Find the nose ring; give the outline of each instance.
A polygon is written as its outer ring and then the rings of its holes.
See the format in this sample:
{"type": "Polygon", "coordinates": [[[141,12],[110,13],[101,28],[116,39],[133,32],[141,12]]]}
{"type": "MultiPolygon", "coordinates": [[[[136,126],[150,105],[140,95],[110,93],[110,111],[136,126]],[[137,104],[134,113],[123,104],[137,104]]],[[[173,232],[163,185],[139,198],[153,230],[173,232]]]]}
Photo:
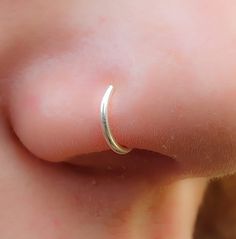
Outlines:
{"type": "Polygon", "coordinates": [[[101,103],[100,112],[101,122],[103,133],[103,134],[108,145],[115,153],[122,155],[128,154],[133,149],[130,149],[126,147],[119,144],[114,137],[111,131],[111,129],[109,123],[108,111],[109,105],[109,101],[114,89],[115,88],[111,85],[109,85],[102,99],[101,103]]]}

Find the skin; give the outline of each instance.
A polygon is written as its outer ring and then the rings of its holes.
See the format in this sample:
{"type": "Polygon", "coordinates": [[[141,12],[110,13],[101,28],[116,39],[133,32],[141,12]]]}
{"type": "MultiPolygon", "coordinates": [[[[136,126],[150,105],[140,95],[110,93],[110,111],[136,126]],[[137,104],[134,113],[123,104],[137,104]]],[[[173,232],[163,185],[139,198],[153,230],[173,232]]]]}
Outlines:
{"type": "Polygon", "coordinates": [[[5,238],[106,238],[191,239],[196,215],[208,178],[235,172],[236,116],[235,100],[236,80],[236,40],[235,1],[212,0],[207,2],[202,0],[146,1],[139,0],[97,1],[48,1],[0,1],[0,84],[1,100],[0,157],[1,161],[0,184],[1,197],[0,202],[0,237],[5,238]],[[111,100],[110,118],[112,130],[119,143],[137,149],[123,158],[110,153],[102,135],[99,118],[99,108],[102,97],[109,84],[113,84],[116,90],[111,100]]]}

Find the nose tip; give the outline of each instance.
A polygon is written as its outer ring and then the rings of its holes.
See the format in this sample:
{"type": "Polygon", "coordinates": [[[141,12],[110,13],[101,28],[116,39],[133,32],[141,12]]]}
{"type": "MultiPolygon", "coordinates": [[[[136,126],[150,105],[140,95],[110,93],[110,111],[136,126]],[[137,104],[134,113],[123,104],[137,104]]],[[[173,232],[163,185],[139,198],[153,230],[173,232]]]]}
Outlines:
{"type": "Polygon", "coordinates": [[[17,85],[17,90],[11,89],[10,104],[10,114],[11,122],[16,133],[20,140],[26,147],[30,151],[38,157],[52,161],[60,161],[75,155],[101,151],[108,149],[102,134],[100,120],[100,103],[106,86],[98,83],[97,81],[82,81],[71,80],[69,74],[61,74],[56,75],[54,71],[53,76],[47,73],[39,75],[40,79],[31,80],[23,79],[17,85]]]}
{"type": "Polygon", "coordinates": [[[26,67],[21,75],[10,83],[8,89],[8,104],[11,124],[16,134],[23,145],[34,155],[42,159],[58,162],[66,160],[74,156],[104,151],[109,149],[102,131],[100,114],[102,100],[107,89],[110,84],[115,85],[115,94],[110,100],[109,115],[111,127],[117,141],[123,145],[129,145],[128,135],[122,125],[124,120],[121,116],[127,115],[125,109],[128,102],[127,96],[122,85],[123,83],[122,78],[118,80],[117,74],[113,74],[109,71],[100,69],[98,74],[89,72],[87,68],[83,71],[80,64],[77,68],[78,61],[74,58],[69,65],[63,61],[57,60],[52,60],[48,61],[43,58],[43,62],[37,60],[37,64],[33,64],[26,67]]]}

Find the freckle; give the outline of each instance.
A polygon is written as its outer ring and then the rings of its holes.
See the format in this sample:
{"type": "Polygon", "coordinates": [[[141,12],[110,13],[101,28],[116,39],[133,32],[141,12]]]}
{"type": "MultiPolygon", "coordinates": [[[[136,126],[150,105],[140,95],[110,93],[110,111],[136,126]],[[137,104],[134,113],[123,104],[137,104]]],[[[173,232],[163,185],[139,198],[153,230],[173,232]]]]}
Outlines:
{"type": "Polygon", "coordinates": [[[77,194],[77,192],[74,196],[74,199],[77,205],[78,201],[79,203],[81,199],[80,194],[77,194]]]}
{"type": "Polygon", "coordinates": [[[97,181],[95,179],[93,180],[92,181],[92,185],[97,185],[97,181]]]}
{"type": "Polygon", "coordinates": [[[177,159],[177,155],[175,154],[173,155],[172,156],[173,159],[177,159]]]}
{"type": "Polygon", "coordinates": [[[163,144],[162,147],[163,149],[167,150],[167,146],[163,144]]]}
{"type": "Polygon", "coordinates": [[[108,17],[102,16],[99,17],[99,22],[102,23],[106,23],[108,19],[106,18],[108,17]]]}
{"type": "Polygon", "coordinates": [[[121,174],[120,177],[120,179],[124,180],[126,177],[124,174],[121,174]]]}
{"type": "Polygon", "coordinates": [[[107,166],[107,170],[109,171],[113,169],[112,168],[111,166],[107,166]]]}
{"type": "Polygon", "coordinates": [[[88,196],[88,200],[87,198],[88,202],[92,203],[90,202],[92,202],[92,197],[90,196],[88,196]]]}
{"type": "Polygon", "coordinates": [[[210,159],[210,155],[206,155],[205,157],[206,159],[210,159]]]}
{"type": "Polygon", "coordinates": [[[52,221],[53,225],[57,228],[61,226],[61,224],[59,218],[54,218],[52,221]]]}
{"type": "Polygon", "coordinates": [[[22,103],[23,103],[24,107],[30,109],[32,111],[37,111],[38,109],[39,104],[38,99],[36,96],[32,95],[28,95],[26,96],[25,96],[22,103]]]}
{"type": "Polygon", "coordinates": [[[125,171],[127,170],[127,167],[124,165],[123,164],[121,168],[125,171]]]}
{"type": "Polygon", "coordinates": [[[94,213],[94,216],[98,218],[101,217],[101,213],[99,209],[96,209],[94,213]]]}

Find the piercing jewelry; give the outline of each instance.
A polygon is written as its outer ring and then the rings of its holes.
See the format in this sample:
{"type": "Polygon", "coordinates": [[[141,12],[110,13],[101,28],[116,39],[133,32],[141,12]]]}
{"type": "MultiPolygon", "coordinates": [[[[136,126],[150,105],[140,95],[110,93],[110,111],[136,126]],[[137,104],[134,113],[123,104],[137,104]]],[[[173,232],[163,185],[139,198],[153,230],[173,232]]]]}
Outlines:
{"type": "Polygon", "coordinates": [[[116,153],[122,155],[128,154],[132,149],[127,148],[124,146],[119,145],[112,134],[109,123],[108,114],[108,110],[110,95],[111,97],[114,87],[111,85],[109,85],[102,99],[101,104],[100,112],[103,134],[107,143],[112,150],[116,153]]]}

